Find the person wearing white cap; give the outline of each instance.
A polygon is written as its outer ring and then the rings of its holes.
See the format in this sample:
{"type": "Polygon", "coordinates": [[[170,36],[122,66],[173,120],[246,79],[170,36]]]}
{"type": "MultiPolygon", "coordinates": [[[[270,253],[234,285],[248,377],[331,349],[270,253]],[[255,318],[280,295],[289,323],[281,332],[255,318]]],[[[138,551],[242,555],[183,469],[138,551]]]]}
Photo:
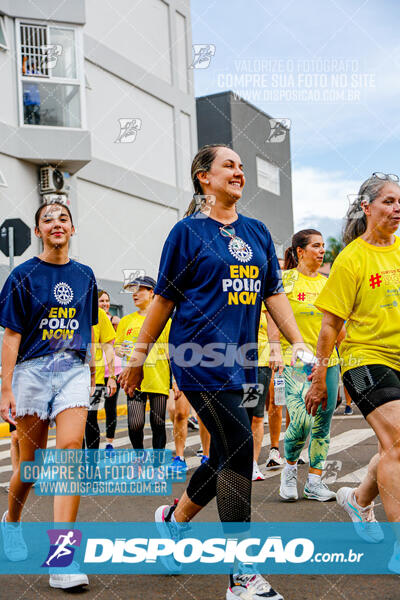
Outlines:
{"type": "MultiPolygon", "coordinates": [[[[169,319],[157,342],[152,349],[144,366],[144,376],[140,389],[136,389],[133,394],[127,396],[128,420],[128,432],[133,448],[142,450],[144,436],[145,414],[147,399],[150,403],[150,421],[152,432],[152,448],[157,449],[164,449],[166,442],[165,417],[167,401],[170,388],[170,369],[167,350],[169,332],[171,323],[169,319]]],[[[123,317],[118,324],[115,343],[115,350],[117,355],[125,359],[130,357],[154,296],[154,289],[156,282],[150,276],[144,276],[136,279],[126,284],[125,288],[132,292],[133,301],[138,310],[123,317]]]]}

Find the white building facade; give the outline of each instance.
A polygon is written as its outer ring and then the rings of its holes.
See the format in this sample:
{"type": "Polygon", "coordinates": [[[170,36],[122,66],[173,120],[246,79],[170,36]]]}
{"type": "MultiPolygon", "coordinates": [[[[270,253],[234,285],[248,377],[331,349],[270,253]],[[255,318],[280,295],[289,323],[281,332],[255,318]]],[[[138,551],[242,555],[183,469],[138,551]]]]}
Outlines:
{"type": "MultiPolygon", "coordinates": [[[[0,101],[0,225],[7,218],[22,218],[33,229],[33,216],[42,200],[39,176],[41,167],[50,166],[61,172],[77,232],[72,244],[72,256],[93,268],[99,285],[111,293],[112,303],[124,313],[132,309],[130,295],[120,293],[124,270],[141,270],[156,279],[162,245],[170,229],[182,216],[191,198],[190,162],[197,149],[196,114],[191,64],[190,0],[121,0],[111,3],[105,0],[69,0],[65,3],[48,0],[36,0],[34,4],[23,0],[0,0],[0,67],[2,90],[0,101]]],[[[33,235],[31,246],[15,261],[16,265],[39,252],[39,242],[33,235]]],[[[0,284],[8,271],[8,259],[0,253],[0,284]]]]}

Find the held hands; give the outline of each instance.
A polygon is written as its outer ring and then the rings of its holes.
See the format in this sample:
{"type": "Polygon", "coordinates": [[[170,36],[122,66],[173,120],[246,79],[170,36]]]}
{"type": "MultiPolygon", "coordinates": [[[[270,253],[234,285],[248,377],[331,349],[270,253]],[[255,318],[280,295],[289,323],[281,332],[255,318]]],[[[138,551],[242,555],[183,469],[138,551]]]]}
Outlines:
{"type": "Polygon", "coordinates": [[[117,384],[115,379],[113,378],[108,378],[107,385],[107,393],[109,397],[113,396],[116,393],[117,389],[117,384]]]}
{"type": "Polygon", "coordinates": [[[14,396],[11,390],[8,392],[3,392],[2,395],[0,405],[0,414],[3,420],[16,426],[15,418],[16,414],[16,405],[14,396]],[[9,415],[11,411],[11,416],[9,415]]]}
{"type": "Polygon", "coordinates": [[[182,394],[182,393],[181,389],[180,391],[175,381],[172,382],[172,387],[174,394],[174,399],[175,401],[179,399],[182,394]]]}
{"type": "Polygon", "coordinates": [[[132,396],[135,390],[140,388],[141,383],[143,379],[143,365],[147,357],[146,353],[140,351],[135,349],[132,353],[128,366],[123,370],[118,379],[122,389],[125,391],[128,396],[132,396]]]}

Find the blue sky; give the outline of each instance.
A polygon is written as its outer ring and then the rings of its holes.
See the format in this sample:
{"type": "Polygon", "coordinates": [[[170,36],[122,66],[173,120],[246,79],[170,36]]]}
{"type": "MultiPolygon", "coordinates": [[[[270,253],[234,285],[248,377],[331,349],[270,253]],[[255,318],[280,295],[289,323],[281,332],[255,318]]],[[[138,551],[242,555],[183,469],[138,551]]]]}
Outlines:
{"type": "Polygon", "coordinates": [[[400,2],[383,0],[192,0],[192,43],[197,44],[215,44],[216,50],[208,69],[195,69],[195,96],[232,89],[236,77],[238,92],[273,117],[291,118],[291,135],[295,228],[321,222],[324,233],[337,233],[341,219],[348,204],[347,194],[356,194],[360,183],[374,171],[399,173],[400,127],[399,111],[400,97],[400,2]],[[237,80],[241,74],[248,74],[247,84],[237,80]],[[282,95],[277,101],[270,96],[273,91],[282,95]]]}

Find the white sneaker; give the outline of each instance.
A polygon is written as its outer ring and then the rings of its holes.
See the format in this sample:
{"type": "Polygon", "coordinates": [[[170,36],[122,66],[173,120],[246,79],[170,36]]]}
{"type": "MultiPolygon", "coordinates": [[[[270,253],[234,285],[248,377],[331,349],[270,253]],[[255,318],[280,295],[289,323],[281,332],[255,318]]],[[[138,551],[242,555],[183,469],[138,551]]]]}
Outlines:
{"type": "Polygon", "coordinates": [[[18,524],[5,521],[8,511],[5,511],[1,520],[1,529],[3,541],[3,545],[4,553],[8,560],[15,562],[27,560],[28,555],[28,550],[22,534],[22,526],[20,521],[18,524]]]}
{"type": "Polygon", "coordinates": [[[73,573],[51,573],[49,580],[49,585],[54,588],[69,589],[88,585],[89,581],[87,575],[79,572],[79,565],[75,561],[66,569],[76,571],[73,573]]]}
{"type": "Polygon", "coordinates": [[[286,467],[282,470],[281,477],[279,494],[282,500],[287,501],[293,502],[298,500],[297,481],[297,469],[290,469],[286,467]]]}
{"type": "Polygon", "coordinates": [[[393,572],[397,574],[400,574],[400,542],[396,541],[394,545],[394,548],[392,556],[388,564],[388,569],[393,572]]]}
{"type": "Polygon", "coordinates": [[[354,524],[354,527],[356,532],[360,538],[369,543],[379,543],[385,538],[381,527],[375,518],[374,509],[374,502],[364,508],[357,508],[355,498],[354,489],[349,487],[343,487],[338,490],[336,499],[338,504],[347,512],[354,524]]]}
{"type": "Polygon", "coordinates": [[[277,448],[272,448],[269,453],[269,456],[266,463],[266,467],[264,467],[268,470],[272,470],[277,469],[284,465],[284,460],[281,456],[279,450],[275,449],[277,448]]]}
{"type": "Polygon", "coordinates": [[[304,497],[308,499],[315,500],[322,502],[331,501],[336,499],[336,493],[328,488],[326,484],[320,479],[317,483],[310,483],[307,479],[304,489],[304,497]]]}
{"type": "Polygon", "coordinates": [[[237,600],[238,598],[244,600],[284,600],[281,594],[275,591],[262,575],[252,573],[254,574],[238,574],[230,575],[230,584],[226,593],[226,600],[237,600]]]}
{"type": "Polygon", "coordinates": [[[266,478],[265,477],[260,470],[258,465],[256,461],[254,459],[253,464],[252,482],[253,481],[263,480],[266,478]]]}

